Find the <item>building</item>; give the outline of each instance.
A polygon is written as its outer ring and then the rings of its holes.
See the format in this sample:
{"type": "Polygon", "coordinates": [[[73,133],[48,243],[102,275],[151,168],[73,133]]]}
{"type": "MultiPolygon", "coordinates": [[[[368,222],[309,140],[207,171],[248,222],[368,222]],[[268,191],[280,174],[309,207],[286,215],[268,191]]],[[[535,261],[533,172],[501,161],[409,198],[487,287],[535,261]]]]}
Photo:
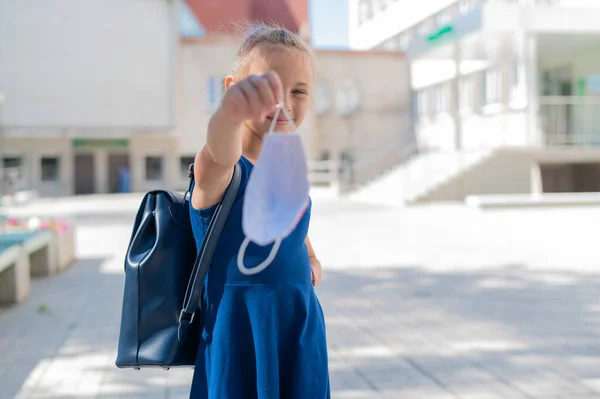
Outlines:
{"type": "MultiPolygon", "coordinates": [[[[0,3],[0,88],[6,92],[6,102],[0,106],[0,157],[4,170],[11,170],[11,191],[32,190],[43,196],[133,191],[142,192],[158,188],[182,190],[187,187],[187,168],[206,139],[205,128],[223,93],[223,81],[229,72],[242,37],[221,28],[231,21],[212,2],[188,1],[91,0],[79,5],[63,0],[49,0],[40,5],[30,0],[0,3]]],[[[328,183],[340,180],[339,165],[342,160],[364,166],[347,181],[364,180],[398,161],[394,154],[398,141],[410,133],[410,98],[406,79],[387,81],[384,77],[400,70],[407,77],[407,64],[403,54],[380,51],[317,51],[314,56],[317,75],[314,110],[301,129],[309,159],[316,161],[314,181],[328,183]],[[370,160],[373,146],[390,148],[388,156],[370,160]],[[371,74],[360,73],[367,67],[371,74]]],[[[264,2],[247,0],[236,18],[273,19],[302,34],[307,24],[307,1],[274,0],[268,8],[264,2]]]]}
{"type": "Polygon", "coordinates": [[[239,32],[240,23],[248,21],[265,22],[276,22],[287,29],[300,35],[308,42],[310,41],[309,9],[307,0],[220,0],[216,1],[196,0],[187,0],[187,4],[199,22],[203,26],[206,33],[211,34],[225,34],[234,35],[239,32]]]}
{"type": "MultiPolygon", "coordinates": [[[[413,140],[410,122],[410,99],[406,80],[396,79],[390,82],[386,77],[398,70],[406,70],[407,64],[403,54],[380,51],[347,51],[315,50],[313,54],[315,65],[315,78],[312,109],[300,129],[307,155],[315,170],[312,178],[314,183],[342,183],[345,187],[352,183],[358,183],[376,175],[381,169],[387,169],[398,162],[401,142],[413,140]],[[340,164],[349,160],[355,161],[355,176],[342,177],[339,173],[340,164]],[[381,148],[386,148],[386,156],[381,156],[381,148]],[[364,70],[370,70],[373,74],[365,74],[364,70]],[[365,165],[362,169],[358,163],[365,165]]],[[[209,119],[221,100],[224,79],[229,72],[242,38],[233,36],[208,36],[200,38],[183,39],[180,47],[179,78],[181,83],[178,98],[178,148],[181,155],[179,187],[185,187],[187,178],[187,166],[206,139],[206,132],[200,128],[208,125],[209,119]],[[201,62],[208,58],[211,63],[201,62]],[[200,87],[204,90],[191,89],[200,87]]]]}
{"type": "Polygon", "coordinates": [[[170,151],[175,155],[176,142],[174,138],[176,101],[176,52],[178,44],[177,3],[172,1],[142,1],[94,0],[83,3],[60,0],[38,1],[24,0],[18,2],[0,1],[0,85],[7,96],[2,111],[2,138],[3,166],[17,168],[20,172],[13,189],[35,190],[42,195],[77,194],[119,191],[120,175],[129,174],[132,187],[145,190],[161,186],[176,172],[172,166],[170,151]]]}
{"type": "Polygon", "coordinates": [[[399,179],[407,179],[406,169],[422,169],[435,164],[437,170],[429,173],[411,170],[413,176],[420,176],[419,181],[412,180],[412,192],[403,194],[405,200],[415,202],[434,200],[461,199],[470,194],[600,191],[600,134],[598,130],[600,81],[600,24],[600,2],[593,0],[394,0],[388,1],[352,0],[350,4],[350,43],[353,48],[364,49],[374,48],[405,51],[410,67],[410,87],[412,94],[412,114],[420,156],[398,168],[399,179]]]}

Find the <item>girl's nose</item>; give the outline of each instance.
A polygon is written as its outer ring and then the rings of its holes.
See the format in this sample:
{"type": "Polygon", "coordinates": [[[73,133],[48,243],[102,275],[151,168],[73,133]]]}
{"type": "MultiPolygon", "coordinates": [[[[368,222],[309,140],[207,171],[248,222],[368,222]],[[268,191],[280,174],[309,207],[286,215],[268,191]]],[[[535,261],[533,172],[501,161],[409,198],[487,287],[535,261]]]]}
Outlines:
{"type": "Polygon", "coordinates": [[[292,97],[291,93],[287,92],[288,93],[285,93],[282,100],[283,100],[283,106],[284,106],[286,110],[291,111],[292,97]]]}

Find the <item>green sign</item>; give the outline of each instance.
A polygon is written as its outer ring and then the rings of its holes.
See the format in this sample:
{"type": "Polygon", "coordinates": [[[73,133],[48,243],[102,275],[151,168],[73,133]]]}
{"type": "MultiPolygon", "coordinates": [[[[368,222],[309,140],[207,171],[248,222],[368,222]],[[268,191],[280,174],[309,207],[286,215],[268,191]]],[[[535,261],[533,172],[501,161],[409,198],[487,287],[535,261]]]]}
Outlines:
{"type": "Polygon", "coordinates": [[[75,149],[111,149],[120,148],[120,149],[129,147],[129,139],[86,139],[78,138],[72,140],[72,147],[75,149]]]}
{"type": "Polygon", "coordinates": [[[446,38],[453,33],[454,33],[454,27],[451,25],[445,25],[434,32],[427,36],[427,41],[431,43],[431,42],[435,42],[440,40],[446,38]]]}

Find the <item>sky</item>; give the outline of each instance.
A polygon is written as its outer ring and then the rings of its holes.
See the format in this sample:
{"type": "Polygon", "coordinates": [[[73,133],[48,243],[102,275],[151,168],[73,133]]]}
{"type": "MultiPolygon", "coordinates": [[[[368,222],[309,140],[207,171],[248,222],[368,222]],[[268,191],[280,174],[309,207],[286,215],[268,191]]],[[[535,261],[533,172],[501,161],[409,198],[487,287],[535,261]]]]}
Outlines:
{"type": "Polygon", "coordinates": [[[309,18],[311,18],[313,45],[317,48],[327,48],[331,49],[344,48],[348,48],[348,0],[310,0],[309,6],[310,10],[309,18]]]}

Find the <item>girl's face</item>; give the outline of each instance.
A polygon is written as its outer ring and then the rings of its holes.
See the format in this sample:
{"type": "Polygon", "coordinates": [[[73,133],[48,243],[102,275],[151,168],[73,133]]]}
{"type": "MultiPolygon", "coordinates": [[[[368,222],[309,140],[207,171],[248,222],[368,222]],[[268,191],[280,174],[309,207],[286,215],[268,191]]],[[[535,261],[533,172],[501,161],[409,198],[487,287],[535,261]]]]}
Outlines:
{"type": "MultiPolygon", "coordinates": [[[[312,65],[310,55],[295,49],[289,49],[279,46],[274,46],[262,55],[250,55],[251,59],[247,71],[248,75],[260,74],[268,70],[275,71],[279,76],[283,85],[284,105],[297,128],[302,124],[310,105],[310,97],[312,85],[312,65]]],[[[275,108],[264,122],[247,121],[246,126],[254,133],[261,137],[268,132],[274,116],[275,108]]],[[[280,112],[276,124],[275,131],[282,133],[289,133],[293,131],[293,127],[286,119],[284,113],[280,112]]]]}

